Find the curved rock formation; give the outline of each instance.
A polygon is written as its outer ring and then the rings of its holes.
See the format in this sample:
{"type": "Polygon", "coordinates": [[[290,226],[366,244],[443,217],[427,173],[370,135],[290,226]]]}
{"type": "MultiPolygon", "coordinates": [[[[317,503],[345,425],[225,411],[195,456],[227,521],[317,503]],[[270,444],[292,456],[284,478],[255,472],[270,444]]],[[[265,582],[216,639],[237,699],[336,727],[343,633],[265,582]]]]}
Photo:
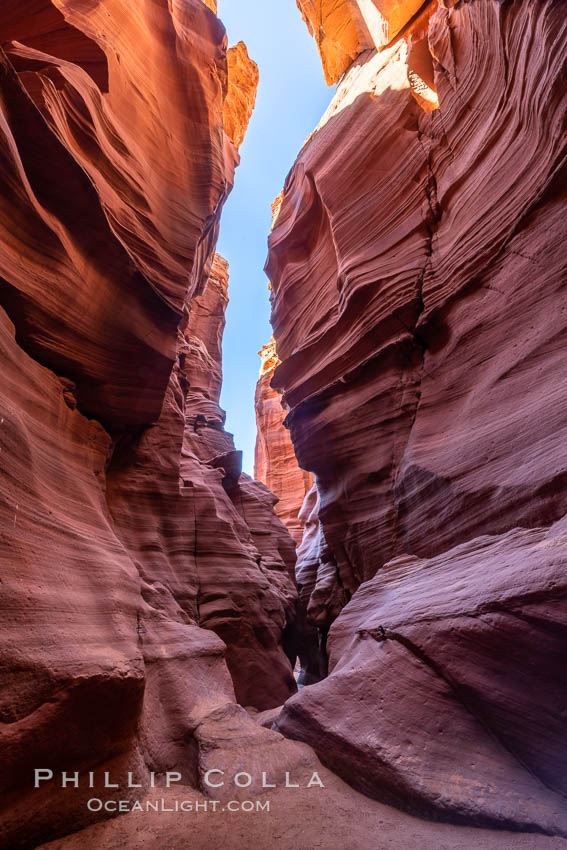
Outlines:
{"type": "Polygon", "coordinates": [[[0,15],[0,37],[5,54],[2,60],[2,207],[0,225],[8,235],[0,264],[1,303],[18,326],[18,342],[36,359],[76,382],[80,409],[110,425],[144,423],[158,416],[175,354],[175,332],[187,298],[202,291],[208,277],[222,204],[232,180],[238,153],[222,131],[223,104],[228,86],[224,31],[219,21],[200,1],[169,5],[143,0],[135,17],[124,0],[85,5],[74,0],[27,0],[0,15]]]}
{"type": "Polygon", "coordinates": [[[214,253],[221,209],[232,182],[241,139],[253,106],[258,71],[241,44],[228,56],[223,25],[202,0],[140,0],[135,11],[127,0],[25,0],[0,10],[0,342],[3,367],[0,420],[0,503],[3,619],[0,634],[0,736],[2,748],[0,838],[2,848],[31,847],[106,815],[86,809],[87,797],[113,795],[104,786],[104,769],[123,779],[132,770],[138,785],[124,793],[131,798],[146,793],[150,771],[180,770],[198,788],[214,731],[225,741],[231,724],[251,740],[247,716],[234,702],[270,709],[293,693],[294,542],[273,512],[274,494],[240,473],[240,461],[219,408],[221,340],[227,296],[227,264],[214,253]],[[67,772],[95,770],[94,788],[62,789],[60,782],[32,787],[35,767],[67,772]]]}
{"type": "Polygon", "coordinates": [[[138,436],[127,434],[118,441],[107,475],[107,501],[116,531],[135,561],[145,583],[159,586],[154,606],[181,609],[183,619],[214,631],[227,643],[227,660],[239,702],[262,709],[280,704],[294,688],[290,664],[282,649],[282,631],[294,619],[296,595],[293,582],[295,553],[292,540],[273,512],[275,497],[260,484],[241,474],[241,454],[235,450],[231,435],[224,431],[225,414],[218,405],[221,382],[221,344],[228,285],[227,263],[217,256],[206,291],[192,301],[187,329],[179,333],[178,354],[159,420],[138,436]]]}
{"type": "Polygon", "coordinates": [[[352,62],[362,51],[372,46],[372,40],[356,0],[339,0],[339,2],[328,2],[328,0],[295,0],[310,33],[315,39],[320,54],[326,81],[329,85],[337,82],[352,62]]]}
{"type": "MultiPolygon", "coordinates": [[[[565,792],[557,762],[563,756],[565,690],[556,668],[565,626],[565,603],[563,538],[556,525],[567,511],[563,345],[566,330],[565,199],[567,29],[564,2],[473,2],[429,4],[416,18],[414,4],[397,24],[403,36],[384,46],[376,34],[348,69],[323,120],[303,148],[286,181],[282,204],[270,239],[267,272],[272,284],[272,321],[281,363],[272,381],[290,411],[287,420],[300,466],[314,473],[320,503],[299,556],[297,572],[313,623],[330,625],[350,599],[329,633],[331,677],[292,698],[277,723],[281,730],[310,743],[343,776],[369,793],[434,817],[565,833],[565,792]]],[[[301,3],[319,10],[326,39],[337,38],[349,58],[362,7],[335,30],[324,21],[352,4],[301,3]]],[[[317,39],[326,64],[326,44],[317,39]]]]}
{"type": "Polygon", "coordinates": [[[326,80],[329,85],[338,82],[354,61],[365,50],[385,46],[414,21],[428,3],[421,0],[296,0],[297,5],[318,48],[326,80]]]}
{"type": "Polygon", "coordinates": [[[284,424],[286,413],[281,404],[281,395],[269,386],[275,370],[279,363],[273,338],[259,353],[262,359],[260,374],[255,393],[255,405],[257,432],[255,451],[254,477],[264,483],[278,498],[275,511],[287,528],[298,546],[301,542],[303,530],[299,515],[305,496],[312,486],[313,480],[311,474],[299,468],[289,433],[284,424]]]}
{"type": "Polygon", "coordinates": [[[237,147],[243,142],[254,107],[257,87],[259,80],[258,66],[249,58],[245,43],[241,42],[230,48],[227,53],[229,78],[228,79],[228,92],[224,104],[223,117],[224,129],[237,147]]]}
{"type": "MultiPolygon", "coordinates": [[[[327,114],[305,145],[275,206],[270,251],[274,331],[281,363],[261,388],[268,450],[292,460],[272,394],[282,395],[297,458],[316,480],[300,512],[304,528],[294,584],[296,544],[274,511],[278,496],[244,474],[219,403],[228,268],[214,252],[219,222],[254,99],[257,70],[241,43],[229,52],[213,0],[100,0],[21,0],[0,10],[0,547],[3,614],[0,632],[0,847],[33,848],[116,813],[87,807],[88,798],[131,801],[162,792],[167,770],[179,775],[195,800],[267,799],[263,771],[275,780],[280,811],[270,825],[269,842],[369,846],[387,823],[384,847],[559,847],[567,834],[564,703],[566,488],[563,343],[565,332],[565,89],[567,30],[564,0],[441,2],[420,7],[412,0],[300,0],[331,81],[345,74],[327,114]],[[320,765],[311,748],[265,727],[283,702],[276,728],[315,747],[322,760],[359,789],[420,815],[461,825],[428,824],[359,796],[323,769],[326,787],[298,804],[300,835],[282,802],[287,773],[305,784],[320,765]],[[297,694],[292,669],[309,628],[328,657],[330,676],[297,694]],[[210,769],[253,774],[250,785],[210,789],[204,778],[210,769]],[[470,824],[531,832],[519,837],[471,829],[470,824]],[[54,774],[34,788],[34,767],[54,774]]],[[[58,846],[178,845],[187,839],[187,813],[145,828],[133,813],[58,842],[58,846]]],[[[267,832],[259,817],[251,828],[231,815],[219,820],[219,842],[265,849],[267,832]]]]}
{"type": "MultiPolygon", "coordinates": [[[[271,387],[271,381],[279,361],[273,337],[259,352],[262,359],[260,374],[255,393],[255,408],[257,432],[255,450],[254,478],[262,482],[278,497],[274,510],[291,535],[298,549],[298,558],[302,559],[304,529],[307,518],[302,508],[307,494],[313,486],[312,474],[299,468],[288,429],[284,424],[286,413],[281,403],[281,394],[271,387]]],[[[307,608],[310,598],[302,586],[304,567],[296,573],[299,596],[294,629],[295,646],[301,667],[298,682],[303,685],[318,681],[326,670],[326,662],[319,649],[320,637],[314,624],[307,619],[307,608]]],[[[277,198],[273,206],[274,220],[277,215],[278,203],[277,198]]]]}
{"type": "Polygon", "coordinates": [[[563,767],[567,753],[564,718],[560,710],[564,693],[564,645],[567,622],[565,564],[567,537],[565,520],[549,529],[516,529],[502,536],[476,538],[429,560],[405,555],[385,565],[372,580],[362,585],[331,629],[328,644],[331,677],[288,701],[276,726],[293,737],[308,741],[320,752],[325,763],[345,776],[360,790],[414,812],[456,822],[564,834],[567,830],[566,782],[563,767]]]}

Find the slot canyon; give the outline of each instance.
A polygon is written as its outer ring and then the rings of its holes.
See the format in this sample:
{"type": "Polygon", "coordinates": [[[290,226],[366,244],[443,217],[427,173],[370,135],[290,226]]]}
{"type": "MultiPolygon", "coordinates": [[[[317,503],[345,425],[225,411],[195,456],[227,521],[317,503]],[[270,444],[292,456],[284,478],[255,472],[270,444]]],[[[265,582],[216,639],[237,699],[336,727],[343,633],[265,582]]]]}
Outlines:
{"type": "Polygon", "coordinates": [[[310,34],[329,91],[329,106],[298,152],[272,209],[265,269],[273,335],[259,352],[260,375],[249,411],[257,429],[253,476],[248,473],[221,406],[223,335],[231,286],[229,262],[216,251],[224,205],[233,188],[263,69],[243,41],[232,43],[215,0],[4,0],[0,9],[0,735],[1,849],[313,850],[567,850],[567,119],[567,0],[284,0],[310,34]]]}

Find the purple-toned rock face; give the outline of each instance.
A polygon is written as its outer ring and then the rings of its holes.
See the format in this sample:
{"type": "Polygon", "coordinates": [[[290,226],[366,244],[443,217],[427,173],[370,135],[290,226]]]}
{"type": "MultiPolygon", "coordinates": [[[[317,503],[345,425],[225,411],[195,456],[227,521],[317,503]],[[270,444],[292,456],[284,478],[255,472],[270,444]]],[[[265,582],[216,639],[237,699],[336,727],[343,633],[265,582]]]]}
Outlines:
{"type": "MultiPolygon", "coordinates": [[[[564,777],[567,687],[560,670],[565,647],[565,543],[558,525],[567,508],[567,422],[562,401],[566,393],[565,130],[567,39],[564,3],[528,1],[513,3],[475,2],[431,4],[389,46],[371,39],[351,64],[340,65],[334,79],[346,70],[327,113],[305,144],[289,174],[269,244],[268,272],[272,285],[272,321],[280,361],[271,385],[282,393],[300,467],[313,472],[318,493],[309,494],[303,512],[309,524],[298,553],[297,578],[310,621],[328,634],[330,678],[290,699],[277,723],[279,729],[314,746],[327,763],[364,792],[431,817],[565,833],[566,809],[564,777]]],[[[360,18],[348,11],[376,8],[388,24],[396,3],[301,3],[305,15],[327,21],[324,34],[314,31],[326,71],[360,41],[360,18]]]]}
{"type": "Polygon", "coordinates": [[[461,822],[563,833],[567,828],[565,765],[567,750],[564,718],[559,707],[565,699],[564,663],[567,581],[565,570],[567,528],[564,521],[549,529],[517,529],[496,537],[482,536],[428,560],[404,555],[385,565],[370,582],[363,583],[331,628],[328,642],[330,677],[288,701],[276,724],[278,730],[312,744],[327,764],[363,792],[419,814],[461,822]]]}

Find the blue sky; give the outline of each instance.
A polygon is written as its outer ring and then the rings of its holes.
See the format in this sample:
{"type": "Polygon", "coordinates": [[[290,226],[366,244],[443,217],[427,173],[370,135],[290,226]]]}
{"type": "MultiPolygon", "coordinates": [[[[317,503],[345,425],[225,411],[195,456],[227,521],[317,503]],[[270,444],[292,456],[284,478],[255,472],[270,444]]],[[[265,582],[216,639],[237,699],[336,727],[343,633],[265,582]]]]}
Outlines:
{"type": "Polygon", "coordinates": [[[271,203],[281,190],[285,179],[305,139],[317,124],[332,97],[333,89],[325,85],[316,47],[293,0],[219,0],[219,16],[227,28],[229,45],[243,40],[247,45],[249,53],[259,66],[260,80],[255,110],[241,152],[241,163],[236,173],[235,187],[224,208],[218,250],[230,263],[229,303],[223,349],[223,367],[224,375],[221,405],[227,412],[227,429],[234,434],[236,448],[243,450],[243,470],[252,475],[255,436],[254,393],[260,362],[257,352],[270,337],[268,281],[263,271],[267,250],[267,238],[271,223],[271,203]]]}

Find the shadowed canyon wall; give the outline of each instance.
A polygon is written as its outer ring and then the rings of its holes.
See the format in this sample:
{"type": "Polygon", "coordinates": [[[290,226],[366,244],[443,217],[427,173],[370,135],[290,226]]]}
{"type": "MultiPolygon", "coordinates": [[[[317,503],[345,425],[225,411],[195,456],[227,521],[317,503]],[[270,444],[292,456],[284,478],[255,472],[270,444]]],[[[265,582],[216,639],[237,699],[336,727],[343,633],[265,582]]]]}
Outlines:
{"type": "Polygon", "coordinates": [[[289,531],[297,546],[302,542],[303,530],[299,516],[305,497],[313,483],[311,474],[302,470],[298,467],[289,432],[283,424],[286,414],[281,404],[281,395],[270,386],[275,369],[279,363],[274,343],[273,338],[259,353],[262,359],[260,374],[255,393],[255,405],[257,432],[255,451],[254,477],[263,482],[280,499],[274,509],[289,531]]]}
{"type": "Polygon", "coordinates": [[[304,553],[310,537],[309,515],[304,506],[307,502],[307,495],[313,488],[313,476],[298,466],[289,431],[284,424],[286,413],[281,402],[281,394],[271,387],[271,382],[279,362],[273,337],[259,352],[262,362],[255,393],[255,409],[257,432],[255,451],[254,477],[265,484],[274,493],[278,500],[274,510],[292,536],[297,547],[298,567],[295,572],[295,579],[299,590],[295,626],[295,644],[301,668],[298,680],[300,685],[318,682],[327,669],[325,654],[321,650],[321,635],[312,619],[308,621],[307,610],[310,599],[311,587],[302,585],[305,559],[304,553]]]}
{"type": "MultiPolygon", "coordinates": [[[[215,251],[220,219],[254,103],[258,72],[242,42],[230,49],[213,0],[21,0],[0,10],[0,594],[4,613],[0,633],[0,848],[33,848],[106,816],[85,806],[88,799],[117,797],[103,772],[120,781],[122,799],[161,793],[165,771],[177,771],[194,797],[253,799],[265,794],[263,771],[282,789],[290,772],[299,782],[297,818],[287,802],[255,841],[283,847],[300,821],[299,845],[320,844],[325,826],[357,848],[371,845],[385,817],[398,847],[409,834],[422,846],[479,846],[478,830],[440,830],[363,798],[324,769],[325,793],[308,798],[303,791],[320,759],[365,794],[437,820],[567,836],[564,649],[567,630],[565,442],[565,125],[567,22],[565,1],[539,0],[420,3],[409,0],[300,0],[299,7],[316,40],[328,82],[340,82],[329,110],[303,147],[275,206],[268,263],[278,364],[270,348],[257,394],[260,475],[274,490],[245,476],[218,400],[229,267],[215,251]],[[208,789],[203,778],[209,769],[251,773],[251,786],[208,789]],[[61,788],[61,773],[93,772],[93,785],[61,788]],[[298,651],[309,683],[329,676],[297,693],[292,668],[298,651]],[[51,769],[58,779],[33,789],[33,768],[51,769]]],[[[83,832],[62,841],[66,847],[154,845],[159,832],[126,815],[98,840],[83,832]]],[[[164,848],[187,840],[187,816],[159,824],[164,848]]],[[[250,826],[237,833],[230,819],[228,846],[243,847],[250,826]]],[[[479,840],[489,848],[512,843],[487,829],[479,840]]],[[[553,846],[537,836],[519,836],[522,847],[553,846]]]]}
{"type": "MultiPolygon", "coordinates": [[[[180,770],[198,787],[216,737],[228,742],[236,724],[247,729],[246,714],[235,701],[262,709],[280,704],[295,691],[289,633],[295,612],[295,545],[273,510],[274,494],[244,475],[219,404],[222,335],[228,283],[227,263],[214,254],[221,209],[233,182],[238,152],[254,103],[258,72],[242,43],[227,51],[226,32],[208,2],[139,0],[135,10],[127,0],[25,0],[0,10],[0,343],[2,350],[0,430],[0,499],[3,621],[0,640],[1,846],[29,846],[75,829],[102,815],[86,811],[86,798],[113,794],[101,788],[102,770],[133,771],[142,788],[128,794],[145,794],[150,771],[180,770]],[[66,793],[59,784],[32,790],[34,767],[71,772],[96,768],[95,789],[66,793]]],[[[247,731],[252,750],[259,733],[247,731]]]]}
{"type": "Polygon", "coordinates": [[[313,473],[317,487],[308,495],[302,514],[306,527],[296,566],[299,590],[312,624],[328,630],[329,677],[288,700],[275,728],[313,745],[323,760],[360,790],[420,814],[440,819],[567,834],[565,680],[562,670],[567,629],[566,535],[567,477],[565,396],[566,278],[565,259],[567,4],[550,0],[408,3],[297,1],[316,40],[328,82],[340,81],[329,109],[303,147],[285,183],[282,202],[269,241],[267,273],[272,284],[272,325],[280,359],[270,385],[281,394],[299,466],[313,473]]]}

